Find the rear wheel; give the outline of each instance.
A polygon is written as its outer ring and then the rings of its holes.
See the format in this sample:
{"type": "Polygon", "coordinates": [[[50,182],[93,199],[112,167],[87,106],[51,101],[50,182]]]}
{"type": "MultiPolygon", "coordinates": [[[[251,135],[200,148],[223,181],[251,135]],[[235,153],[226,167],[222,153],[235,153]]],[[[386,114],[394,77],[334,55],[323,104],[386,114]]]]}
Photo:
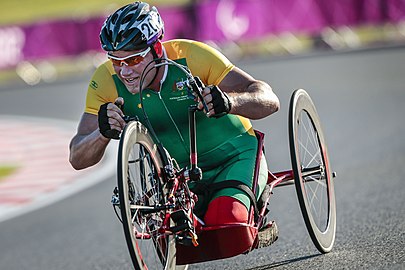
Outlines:
{"type": "Polygon", "coordinates": [[[165,219],[169,214],[168,210],[162,208],[166,202],[164,181],[162,177],[162,171],[163,163],[159,154],[154,144],[145,127],[139,122],[129,122],[121,136],[118,155],[118,185],[121,214],[125,237],[130,255],[135,269],[175,269],[176,259],[175,255],[176,253],[175,240],[173,236],[164,234],[161,229],[165,219]]]}
{"type": "Polygon", "coordinates": [[[325,253],[329,252],[332,248],[335,240],[336,222],[336,210],[333,180],[330,168],[326,143],[321,127],[320,120],[315,107],[310,97],[304,89],[298,89],[293,94],[290,101],[289,120],[289,134],[291,161],[294,174],[296,190],[301,210],[307,229],[312,240],[315,245],[320,252],[325,253]]]}

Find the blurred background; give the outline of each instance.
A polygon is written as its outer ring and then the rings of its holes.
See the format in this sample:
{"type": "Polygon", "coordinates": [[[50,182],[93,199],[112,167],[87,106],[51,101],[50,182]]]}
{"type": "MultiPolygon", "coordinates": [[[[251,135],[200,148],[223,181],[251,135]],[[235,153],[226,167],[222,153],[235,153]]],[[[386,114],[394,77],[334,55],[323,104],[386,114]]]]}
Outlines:
{"type": "MultiPolygon", "coordinates": [[[[405,112],[405,0],[156,0],[147,2],[157,6],[165,22],[165,40],[173,38],[189,38],[206,42],[219,49],[236,64],[253,76],[270,84],[280,99],[281,109],[276,115],[253,122],[256,128],[266,133],[266,152],[270,170],[276,171],[288,169],[290,165],[288,146],[288,102],[294,88],[308,89],[318,109],[327,139],[331,163],[338,176],[335,183],[338,221],[335,247],[331,253],[321,257],[311,243],[299,210],[294,188],[275,189],[270,215],[279,224],[280,238],[273,246],[229,259],[195,265],[191,269],[368,269],[405,269],[405,187],[403,183],[405,172],[405,127],[402,123],[405,112]]],[[[98,35],[105,17],[129,1],[93,0],[0,0],[0,268],[9,270],[78,269],[132,269],[120,222],[116,218],[110,203],[112,191],[116,184],[116,145],[112,144],[101,164],[82,171],[76,171],[68,164],[69,144],[83,111],[89,79],[97,65],[106,60],[105,53],[100,48],[98,35]]]]}
{"type": "MultiPolygon", "coordinates": [[[[166,25],[165,39],[178,38],[188,38],[204,41],[220,49],[234,61],[258,56],[269,57],[310,53],[315,50],[342,50],[405,43],[405,0],[271,0],[155,0],[148,3],[158,6],[166,25]]],[[[4,84],[9,82],[22,81],[33,86],[41,81],[48,82],[53,81],[63,76],[68,76],[94,69],[105,58],[98,41],[99,30],[106,16],[119,7],[131,1],[89,0],[62,0],[58,1],[46,0],[24,0],[18,1],[0,0],[0,81],[4,84]]]]}

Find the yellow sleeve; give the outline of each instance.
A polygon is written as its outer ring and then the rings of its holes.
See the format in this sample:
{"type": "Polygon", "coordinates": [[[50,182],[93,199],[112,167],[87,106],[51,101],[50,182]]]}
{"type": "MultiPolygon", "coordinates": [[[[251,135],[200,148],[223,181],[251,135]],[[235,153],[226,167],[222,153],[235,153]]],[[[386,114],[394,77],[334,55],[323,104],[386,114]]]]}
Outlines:
{"type": "Polygon", "coordinates": [[[115,84],[112,75],[114,74],[114,70],[109,60],[98,67],[95,71],[90,81],[88,88],[86,100],[85,111],[87,113],[93,114],[97,115],[101,105],[107,102],[114,102],[118,96],[115,84]]]}
{"type": "Polygon", "coordinates": [[[164,43],[165,48],[169,58],[174,60],[177,59],[186,58],[187,64],[193,75],[200,77],[205,84],[210,85],[218,85],[234,66],[221,52],[206,44],[196,41],[180,39],[176,39],[164,43]]]}

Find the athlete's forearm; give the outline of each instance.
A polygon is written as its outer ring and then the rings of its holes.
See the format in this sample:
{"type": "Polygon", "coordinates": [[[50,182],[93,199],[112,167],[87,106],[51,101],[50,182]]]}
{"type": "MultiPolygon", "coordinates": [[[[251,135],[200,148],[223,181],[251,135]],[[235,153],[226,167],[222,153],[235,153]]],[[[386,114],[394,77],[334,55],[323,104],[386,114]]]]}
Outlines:
{"type": "Polygon", "coordinates": [[[104,154],[106,148],[110,140],[101,135],[98,129],[87,135],[76,135],[72,140],[70,144],[70,155],[69,160],[73,168],[80,170],[92,166],[96,164],[100,161],[104,154]]]}
{"type": "Polygon", "coordinates": [[[278,97],[274,93],[271,88],[268,84],[260,81],[256,81],[248,86],[247,91],[239,92],[232,92],[228,93],[231,100],[232,106],[230,113],[240,115],[246,117],[250,119],[260,119],[268,116],[278,111],[280,106],[278,97]]]}

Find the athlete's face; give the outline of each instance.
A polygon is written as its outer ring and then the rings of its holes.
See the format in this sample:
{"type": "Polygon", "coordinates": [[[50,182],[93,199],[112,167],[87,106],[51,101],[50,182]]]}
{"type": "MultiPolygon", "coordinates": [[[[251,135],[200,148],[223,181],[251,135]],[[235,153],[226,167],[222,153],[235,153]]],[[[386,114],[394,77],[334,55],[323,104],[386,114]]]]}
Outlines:
{"type": "MultiPolygon", "coordinates": [[[[153,56],[151,52],[149,46],[147,49],[134,51],[119,51],[109,52],[108,55],[113,64],[114,70],[126,87],[128,91],[134,94],[139,92],[140,81],[140,77],[142,73],[148,64],[153,60],[153,56]]],[[[143,84],[143,88],[147,87],[151,82],[155,76],[156,70],[154,67],[145,77],[143,84]]],[[[153,67],[153,63],[147,67],[149,69],[153,67]]]]}

